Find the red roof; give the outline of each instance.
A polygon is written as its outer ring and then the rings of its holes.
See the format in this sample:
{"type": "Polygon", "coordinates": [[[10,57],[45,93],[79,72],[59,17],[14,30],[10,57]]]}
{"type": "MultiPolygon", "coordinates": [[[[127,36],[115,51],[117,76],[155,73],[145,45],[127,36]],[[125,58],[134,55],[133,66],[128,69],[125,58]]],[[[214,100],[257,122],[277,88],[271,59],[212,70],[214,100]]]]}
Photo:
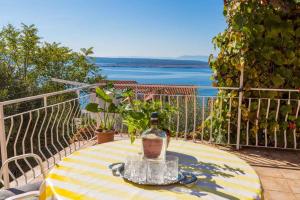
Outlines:
{"type": "MultiPolygon", "coordinates": [[[[158,94],[169,95],[195,95],[197,91],[197,87],[192,85],[178,85],[158,84],[139,84],[135,81],[131,80],[128,81],[124,80],[112,80],[111,82],[113,83],[116,89],[124,89],[129,88],[133,89],[136,93],[140,93],[148,95],[158,94]]],[[[102,82],[106,82],[108,81],[104,81],[102,82]]]]}
{"type": "Polygon", "coordinates": [[[100,80],[99,83],[105,83],[112,82],[114,84],[137,84],[137,81],[131,80],[100,80]]]}

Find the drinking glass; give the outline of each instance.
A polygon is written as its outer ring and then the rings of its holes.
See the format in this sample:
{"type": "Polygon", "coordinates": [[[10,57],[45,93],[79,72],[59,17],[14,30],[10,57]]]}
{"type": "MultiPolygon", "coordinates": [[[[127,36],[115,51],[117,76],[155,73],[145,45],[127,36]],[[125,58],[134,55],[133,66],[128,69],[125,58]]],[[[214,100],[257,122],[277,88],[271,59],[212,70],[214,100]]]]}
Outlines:
{"type": "Polygon", "coordinates": [[[127,157],[125,162],[124,177],[135,182],[139,182],[142,183],[146,182],[147,167],[147,163],[139,156],[138,155],[136,156],[129,156],[127,157]]]}
{"type": "Polygon", "coordinates": [[[143,159],[137,158],[139,159],[135,159],[132,161],[131,174],[131,179],[135,181],[134,182],[144,183],[146,182],[147,174],[147,164],[145,160],[143,159]]]}
{"type": "Polygon", "coordinates": [[[151,184],[163,184],[164,182],[164,174],[166,169],[166,165],[164,161],[156,160],[149,160],[151,159],[147,160],[148,169],[147,172],[147,182],[151,184]]]}
{"type": "Polygon", "coordinates": [[[171,181],[176,181],[178,178],[179,169],[178,164],[178,160],[179,160],[177,156],[167,155],[166,158],[166,166],[167,170],[165,170],[165,172],[164,176],[166,180],[171,181]]]}
{"type": "Polygon", "coordinates": [[[130,180],[131,180],[131,175],[132,169],[134,165],[133,166],[134,160],[137,158],[134,156],[127,156],[125,161],[124,172],[124,177],[130,180]]]}

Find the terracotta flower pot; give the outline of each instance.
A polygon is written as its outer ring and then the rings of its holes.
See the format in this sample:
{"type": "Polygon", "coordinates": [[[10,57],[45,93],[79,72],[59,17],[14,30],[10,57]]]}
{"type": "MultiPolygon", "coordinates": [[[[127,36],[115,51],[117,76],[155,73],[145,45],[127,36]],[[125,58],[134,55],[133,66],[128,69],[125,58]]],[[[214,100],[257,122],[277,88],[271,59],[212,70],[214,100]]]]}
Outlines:
{"type": "Polygon", "coordinates": [[[163,144],[163,143],[162,139],[158,138],[143,138],[142,140],[144,155],[147,158],[153,159],[158,158],[161,153],[162,148],[163,144]]]}
{"type": "Polygon", "coordinates": [[[109,130],[105,131],[101,130],[97,130],[95,131],[97,135],[97,140],[98,144],[106,143],[109,142],[114,141],[114,134],[117,133],[113,130],[109,130]]]}

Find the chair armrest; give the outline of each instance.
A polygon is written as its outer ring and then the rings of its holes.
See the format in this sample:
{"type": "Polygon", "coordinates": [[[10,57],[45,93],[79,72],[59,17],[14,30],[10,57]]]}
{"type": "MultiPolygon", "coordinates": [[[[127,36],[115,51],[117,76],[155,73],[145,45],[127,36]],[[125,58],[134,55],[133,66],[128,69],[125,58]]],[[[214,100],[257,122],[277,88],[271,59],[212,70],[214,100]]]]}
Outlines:
{"type": "Polygon", "coordinates": [[[16,195],[8,198],[5,200],[26,200],[28,198],[29,200],[29,198],[31,199],[33,197],[37,197],[37,199],[40,195],[40,192],[38,191],[30,191],[32,192],[27,192],[22,194],[16,195]]]}
{"type": "Polygon", "coordinates": [[[44,179],[46,178],[46,172],[45,170],[42,162],[43,162],[41,158],[38,155],[31,153],[27,154],[25,154],[12,157],[3,162],[1,167],[0,170],[0,182],[4,185],[2,178],[3,174],[3,168],[8,165],[9,162],[18,160],[28,158],[34,158],[36,162],[37,162],[40,167],[41,173],[42,174],[44,179]]]}

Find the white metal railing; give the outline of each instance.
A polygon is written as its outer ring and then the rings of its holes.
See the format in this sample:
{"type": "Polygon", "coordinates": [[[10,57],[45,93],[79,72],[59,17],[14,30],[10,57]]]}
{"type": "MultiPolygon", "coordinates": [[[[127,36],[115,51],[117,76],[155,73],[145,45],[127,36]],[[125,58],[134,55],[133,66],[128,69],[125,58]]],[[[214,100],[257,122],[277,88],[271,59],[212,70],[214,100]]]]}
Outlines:
{"type": "MultiPolygon", "coordinates": [[[[1,157],[2,162],[6,161],[8,158],[29,153],[34,153],[38,155],[45,161],[46,169],[49,169],[64,157],[65,157],[84,146],[95,137],[94,131],[96,127],[95,117],[91,113],[85,112],[83,106],[96,96],[86,91],[97,85],[87,85],[72,89],[40,95],[2,102],[0,102],[0,135],[1,157]],[[30,107],[34,106],[34,109],[26,110],[27,106],[30,107]]],[[[13,182],[13,185],[19,185],[18,180],[21,175],[25,183],[30,181],[40,175],[35,168],[36,164],[33,160],[26,159],[23,161],[14,161],[13,165],[3,167],[3,174],[4,184],[8,185],[9,182],[13,182]]]]}
{"type": "Polygon", "coordinates": [[[245,111],[255,113],[255,120],[250,124],[251,119],[244,116],[244,111],[241,112],[241,119],[239,120],[238,116],[232,116],[232,113],[237,113],[238,107],[239,97],[228,97],[224,98],[215,96],[169,95],[156,94],[156,99],[164,99],[164,95],[169,98],[165,103],[170,103],[177,108],[179,112],[170,119],[170,126],[176,138],[181,137],[185,139],[189,139],[212,142],[213,143],[245,146],[266,147],[270,148],[291,149],[299,150],[300,136],[298,132],[299,127],[295,128],[280,128],[276,126],[272,127],[265,125],[265,121],[270,119],[270,112],[274,118],[274,122],[279,122],[278,117],[283,106],[290,105],[294,113],[285,113],[284,121],[288,122],[289,117],[292,116],[295,122],[299,117],[300,103],[300,99],[283,99],[261,98],[243,98],[243,102],[247,102],[247,107],[245,111]],[[240,128],[240,140],[238,144],[237,133],[238,123],[240,128]],[[225,116],[223,123],[218,125],[218,119],[225,116]],[[260,127],[257,133],[253,132],[254,126],[260,127]],[[255,109],[252,108],[253,103],[257,105],[255,109]],[[262,109],[263,105],[265,109],[263,114],[262,109]],[[218,102],[218,108],[216,105],[218,102]]]}
{"type": "MultiPolygon", "coordinates": [[[[271,119],[273,124],[283,119],[283,122],[295,121],[299,118],[300,98],[291,98],[291,94],[298,93],[298,90],[253,88],[249,91],[266,92],[278,91],[286,93],[288,98],[282,99],[259,97],[248,97],[247,93],[236,87],[222,87],[218,88],[206,86],[189,86],[195,89],[199,89],[236,91],[237,96],[227,97],[202,95],[201,90],[199,94],[183,95],[151,94],[153,98],[167,104],[177,107],[178,112],[169,119],[169,127],[175,138],[180,138],[204,141],[214,143],[241,146],[248,146],[289,149],[299,149],[299,136],[296,128],[272,126],[268,125],[271,119]],[[288,106],[288,112],[282,112],[288,106]],[[237,94],[245,92],[242,96],[237,94]],[[242,104],[247,106],[242,108],[242,104]]],[[[84,146],[95,137],[94,132],[97,124],[96,117],[84,110],[84,105],[90,101],[96,101],[94,94],[86,91],[98,85],[84,85],[73,89],[2,102],[0,102],[0,135],[1,157],[2,162],[11,157],[29,153],[38,154],[45,162],[46,168],[49,169],[63,158],[84,146]],[[34,101],[38,107],[7,114],[7,110],[26,105],[26,104],[34,101]]],[[[14,165],[3,169],[4,183],[7,184],[11,181],[18,185],[18,177],[22,176],[26,183],[39,175],[34,168],[36,163],[28,159],[23,162],[15,161],[14,165]],[[33,172],[29,176],[27,172],[33,172]]],[[[143,100],[147,94],[138,93],[135,98],[143,100]]],[[[126,127],[119,124],[121,132],[126,132],[126,127]]],[[[137,84],[121,85],[131,87],[137,84]]],[[[166,87],[158,85],[151,85],[155,87],[166,87]]]]}

